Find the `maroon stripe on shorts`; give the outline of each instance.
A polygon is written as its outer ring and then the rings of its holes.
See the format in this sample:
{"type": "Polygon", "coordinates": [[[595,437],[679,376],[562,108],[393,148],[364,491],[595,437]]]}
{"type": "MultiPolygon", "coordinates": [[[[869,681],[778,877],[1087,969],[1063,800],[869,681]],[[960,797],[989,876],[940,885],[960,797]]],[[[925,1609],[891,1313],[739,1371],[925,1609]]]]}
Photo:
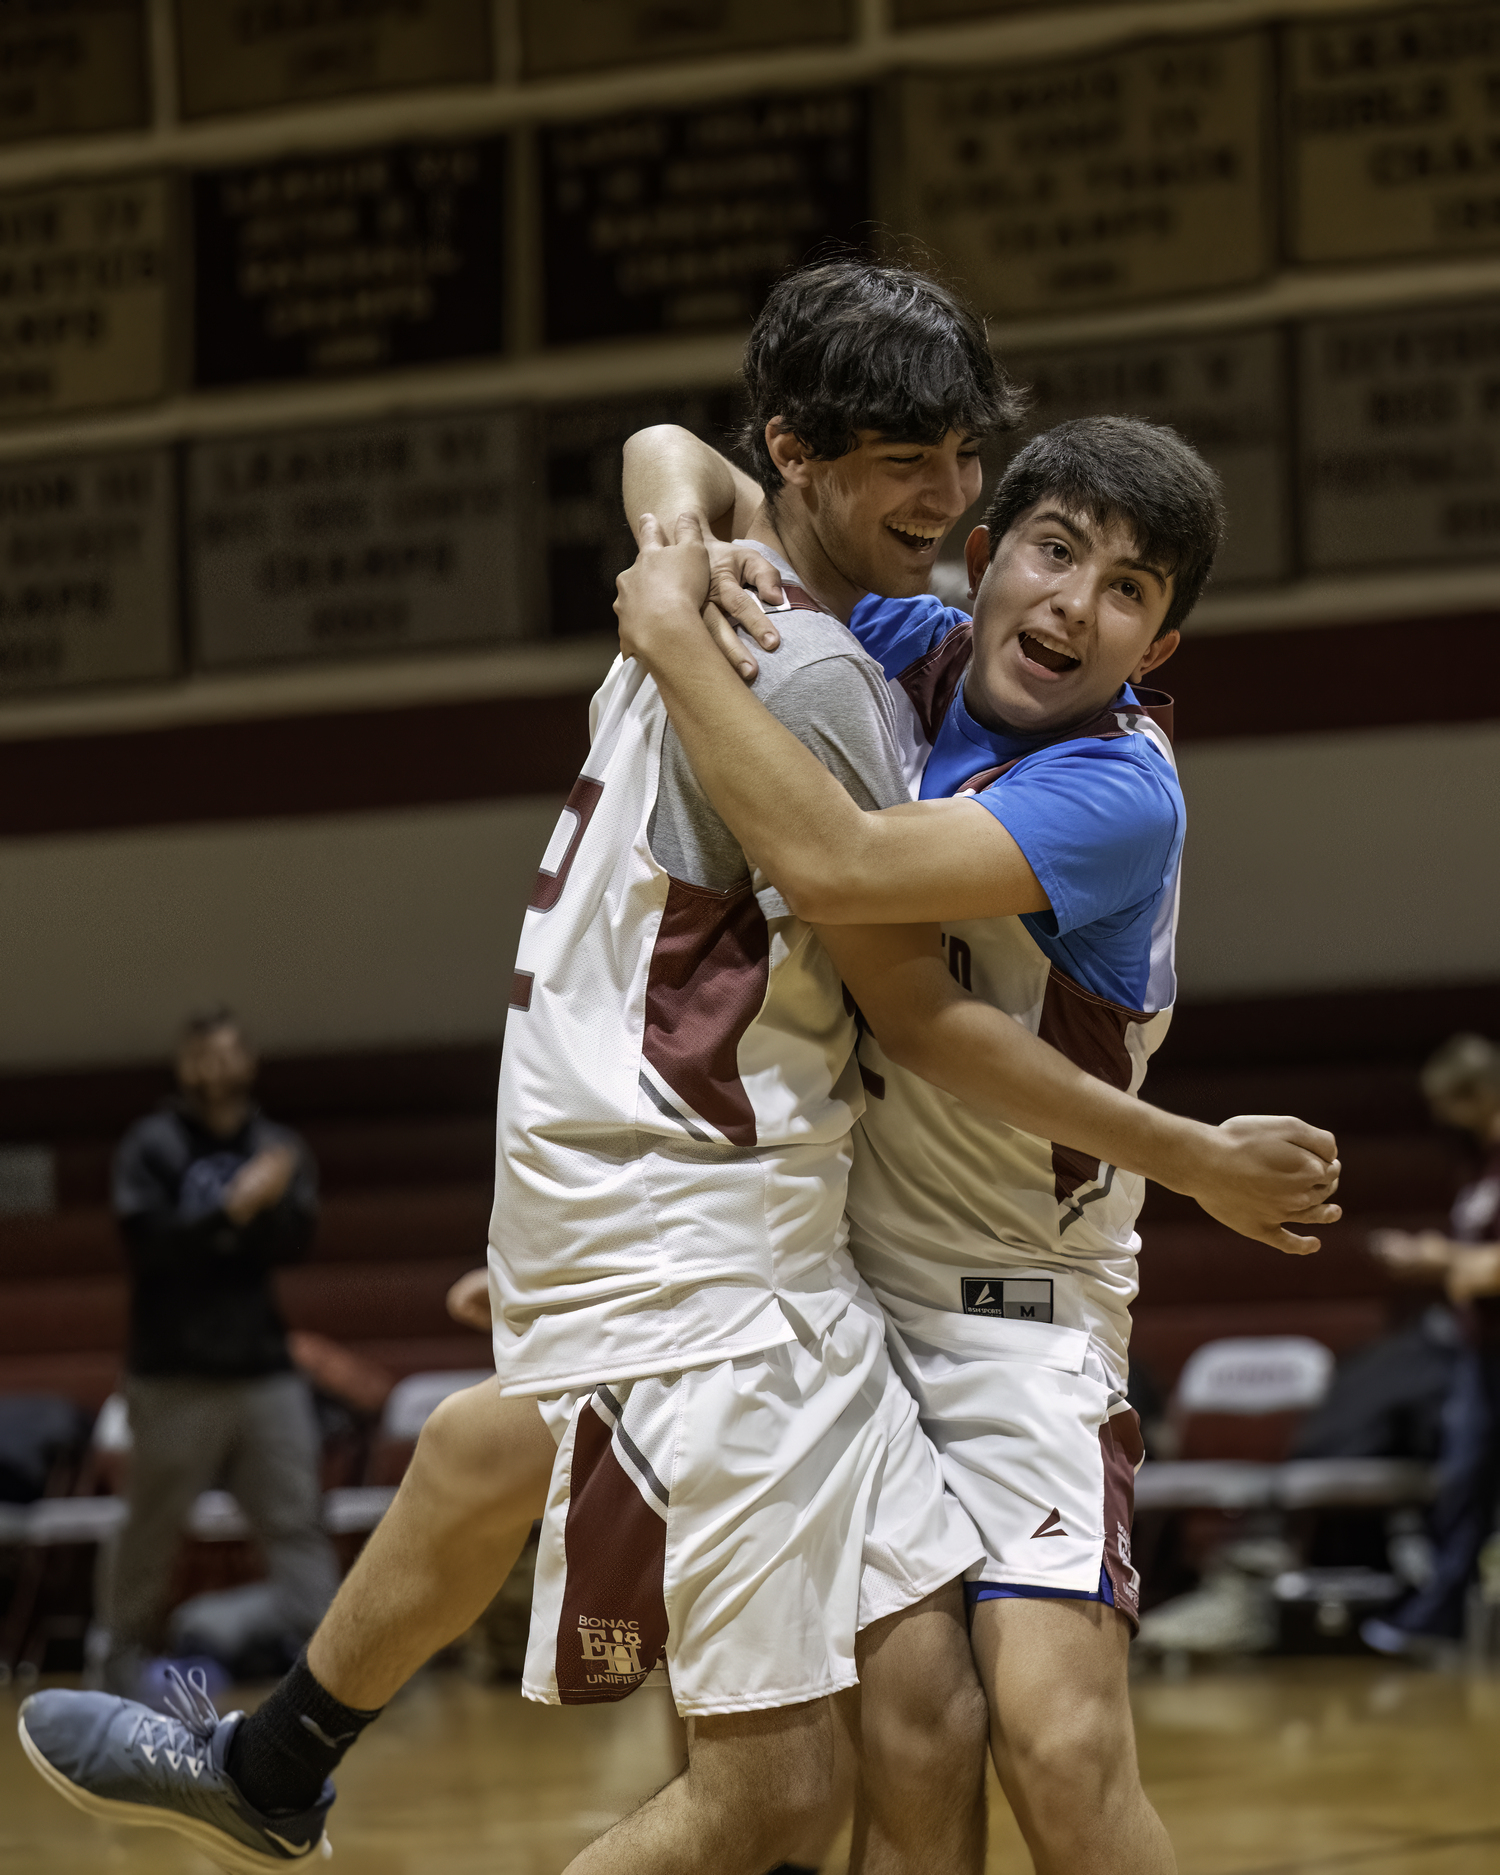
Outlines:
{"type": "Polygon", "coordinates": [[[618,1701],[637,1689],[662,1656],[669,1631],[664,1599],[665,1520],[645,1499],[614,1453],[610,1427],[589,1402],[580,1411],[575,1437],[564,1535],[566,1578],[557,1636],[555,1671],[560,1703],[573,1704],[618,1701]]]}
{"type": "Polygon", "coordinates": [[[1104,1542],[1103,1563],[1113,1589],[1116,1608],[1130,1621],[1133,1633],[1139,1626],[1139,1578],[1131,1562],[1131,1537],[1136,1469],[1145,1455],[1138,1416],[1131,1408],[1107,1418],[1099,1430],[1104,1475],[1104,1542]]]}

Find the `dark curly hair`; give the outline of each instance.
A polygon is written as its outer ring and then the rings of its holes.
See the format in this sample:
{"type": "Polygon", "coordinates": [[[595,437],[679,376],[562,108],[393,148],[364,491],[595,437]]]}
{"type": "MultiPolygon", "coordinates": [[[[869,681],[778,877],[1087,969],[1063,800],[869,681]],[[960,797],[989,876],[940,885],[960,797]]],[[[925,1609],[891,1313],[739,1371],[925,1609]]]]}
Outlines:
{"type": "Polygon", "coordinates": [[[977,440],[1019,424],[1025,399],[990,352],[983,320],[946,288],[914,269],[843,258],[817,262],[785,276],[774,285],[747,341],[743,370],[750,410],[740,436],[755,475],[772,504],[783,486],[764,439],[768,422],[779,416],[816,459],[833,460],[855,449],[859,430],[874,430],[894,440],[936,444],[952,429],[977,440]]]}
{"type": "Polygon", "coordinates": [[[984,519],[993,550],[1018,518],[1047,497],[1103,526],[1117,521],[1131,529],[1139,556],[1173,575],[1172,599],[1158,636],[1181,626],[1198,602],[1223,539],[1225,515],[1221,479],[1190,444],[1172,428],[1129,417],[1095,416],[1068,420],[1032,439],[1019,450],[999,480],[984,519]]]}

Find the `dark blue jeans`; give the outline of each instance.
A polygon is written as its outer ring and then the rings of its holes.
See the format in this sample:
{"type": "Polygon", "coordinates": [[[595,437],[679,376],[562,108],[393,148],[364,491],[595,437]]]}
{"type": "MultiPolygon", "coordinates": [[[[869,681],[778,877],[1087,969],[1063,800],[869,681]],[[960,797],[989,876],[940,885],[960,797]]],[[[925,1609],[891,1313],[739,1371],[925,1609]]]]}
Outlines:
{"type": "Polygon", "coordinates": [[[1480,1552],[1494,1528],[1497,1499],[1500,1495],[1500,1346],[1466,1350],[1458,1361],[1443,1414],[1442,1445],[1439,1460],[1439,1493],[1429,1513],[1428,1527],[1435,1551],[1433,1576],[1392,1614],[1392,1624],[1408,1633],[1448,1639],[1458,1639],[1463,1633],[1465,1596],[1480,1552]]]}

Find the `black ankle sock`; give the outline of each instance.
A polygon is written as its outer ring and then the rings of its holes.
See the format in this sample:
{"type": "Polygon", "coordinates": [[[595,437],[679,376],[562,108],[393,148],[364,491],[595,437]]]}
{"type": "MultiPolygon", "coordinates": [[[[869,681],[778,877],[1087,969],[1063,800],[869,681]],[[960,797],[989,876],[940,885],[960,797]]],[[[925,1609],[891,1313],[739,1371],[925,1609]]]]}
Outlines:
{"type": "Polygon", "coordinates": [[[362,1711],[344,1706],[318,1682],[308,1667],[305,1651],[261,1706],[241,1722],[230,1745],[226,1769],[248,1802],[266,1815],[296,1815],[317,1803],[325,1779],[332,1774],[347,1750],[380,1711],[362,1711]]]}

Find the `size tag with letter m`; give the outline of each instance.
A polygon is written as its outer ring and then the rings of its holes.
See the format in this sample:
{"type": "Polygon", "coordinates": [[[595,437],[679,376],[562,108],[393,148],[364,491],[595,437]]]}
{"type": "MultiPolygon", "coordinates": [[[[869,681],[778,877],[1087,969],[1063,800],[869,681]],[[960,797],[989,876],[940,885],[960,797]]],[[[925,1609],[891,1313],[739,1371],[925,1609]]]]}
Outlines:
{"type": "Polygon", "coordinates": [[[1035,1278],[981,1278],[967,1277],[961,1279],[962,1311],[966,1314],[1051,1323],[1053,1319],[1053,1283],[1051,1279],[1035,1278]]]}

